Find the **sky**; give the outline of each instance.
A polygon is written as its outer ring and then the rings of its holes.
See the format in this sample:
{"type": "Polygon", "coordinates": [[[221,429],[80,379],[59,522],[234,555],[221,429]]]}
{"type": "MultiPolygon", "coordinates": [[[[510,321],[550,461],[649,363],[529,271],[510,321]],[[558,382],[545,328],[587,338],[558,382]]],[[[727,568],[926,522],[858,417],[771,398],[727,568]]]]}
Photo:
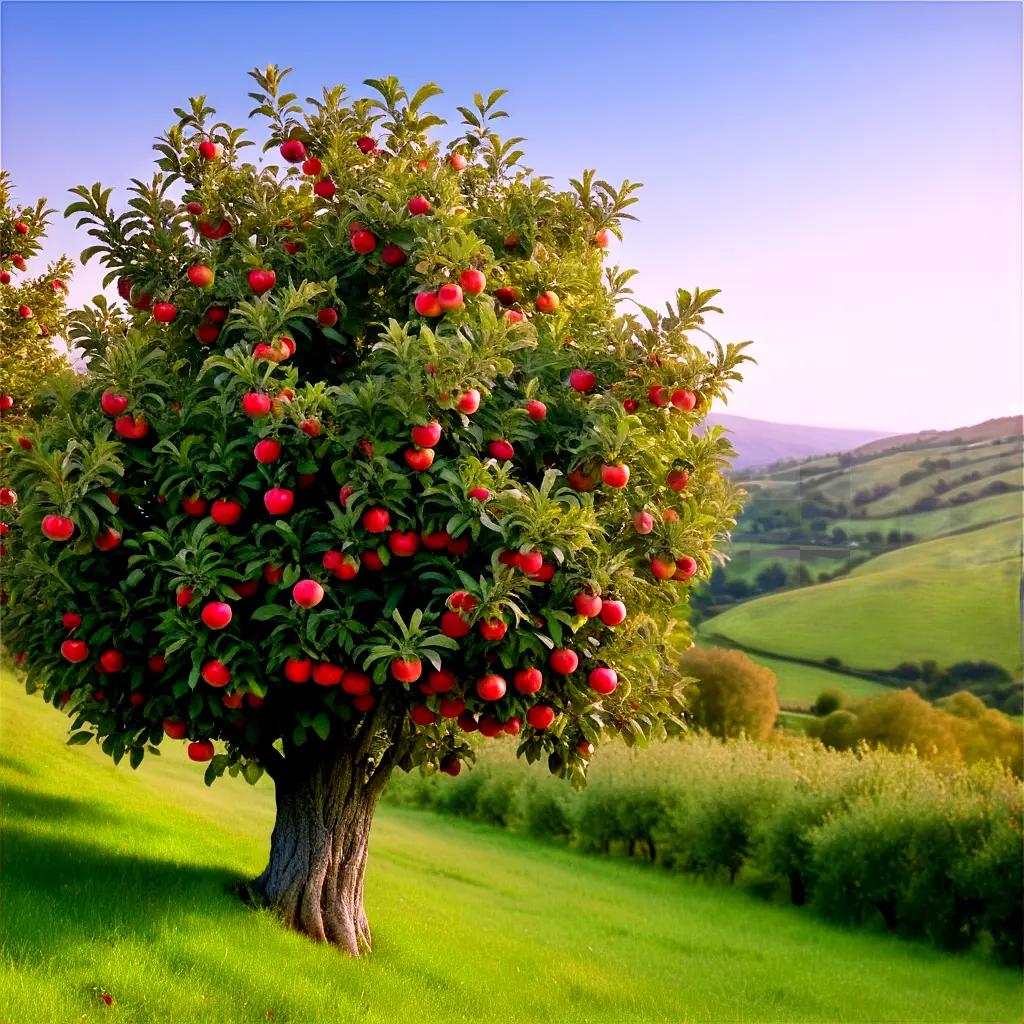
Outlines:
{"type": "MultiPolygon", "coordinates": [[[[151,173],[152,140],[173,122],[171,108],[202,92],[225,119],[242,124],[249,109],[247,70],[270,63],[296,67],[291,82],[302,97],[341,81],[358,96],[363,79],[394,73],[410,88],[432,79],[446,90],[432,108],[456,122],[455,105],[499,86],[510,89],[502,131],[527,137],[527,164],[561,182],[592,166],[610,181],[643,180],[639,218],[608,258],[639,269],[635,297],[658,306],[680,287],[718,287],[725,313],[708,326],[721,340],[754,340],[757,360],[729,403],[728,412],[777,421],[898,431],[958,426],[1021,411],[1021,5],[1014,3],[711,3],[38,3],[5,1],[0,9],[0,157],[26,203],[42,193],[61,211],[71,185],[99,181],[117,188],[151,173]]],[[[58,217],[45,252],[78,254],[88,242],[58,217]]],[[[100,269],[92,265],[78,272],[70,296],[80,304],[99,290],[100,269]]]]}

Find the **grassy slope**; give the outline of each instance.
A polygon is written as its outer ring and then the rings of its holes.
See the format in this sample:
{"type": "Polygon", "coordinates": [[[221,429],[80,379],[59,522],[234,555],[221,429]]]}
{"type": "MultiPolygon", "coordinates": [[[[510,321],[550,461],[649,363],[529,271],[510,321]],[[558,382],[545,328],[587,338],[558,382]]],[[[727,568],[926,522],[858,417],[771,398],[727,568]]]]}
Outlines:
{"type": "Polygon", "coordinates": [[[136,773],[111,767],[94,748],[62,747],[62,718],[2,678],[4,954],[0,967],[0,1022],[42,1024],[97,1020],[131,1023],[322,1024],[338,1022],[586,1022],[843,1021],[1000,1022],[1019,1018],[1019,983],[1014,971],[891,938],[833,928],[799,910],[762,904],[746,892],[701,884],[612,860],[598,860],[487,829],[387,809],[379,818],[374,837],[367,897],[378,948],[372,960],[356,963],[286,932],[270,916],[247,910],[222,891],[225,883],[260,868],[271,814],[270,792],[225,780],[208,792],[176,749],[136,773]],[[98,989],[108,990],[117,1001],[109,1010],[98,1000],[98,989]]]}
{"type": "Polygon", "coordinates": [[[708,621],[703,628],[710,633],[720,633],[736,643],[786,655],[819,659],[836,655],[849,665],[865,669],[893,667],[900,661],[933,658],[945,665],[964,659],[990,659],[1018,672],[1021,660],[1017,598],[1020,567],[1020,522],[1010,522],[966,534],[919,544],[882,556],[859,567],[849,578],[750,601],[708,621]]]}

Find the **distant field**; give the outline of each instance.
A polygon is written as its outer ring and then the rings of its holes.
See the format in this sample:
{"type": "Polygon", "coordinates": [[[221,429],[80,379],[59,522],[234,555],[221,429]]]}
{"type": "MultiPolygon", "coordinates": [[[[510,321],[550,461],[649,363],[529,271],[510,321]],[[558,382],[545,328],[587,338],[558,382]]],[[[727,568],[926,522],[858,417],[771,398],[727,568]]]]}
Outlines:
{"type": "Polygon", "coordinates": [[[743,579],[750,583],[765,566],[778,562],[792,568],[801,563],[815,579],[820,572],[833,572],[842,567],[850,558],[851,552],[845,548],[819,548],[809,545],[782,545],[775,543],[765,544],[744,540],[729,545],[730,560],[725,569],[727,576],[732,579],[743,579]]]}
{"type": "Polygon", "coordinates": [[[273,806],[269,788],[225,779],[208,791],[176,745],[137,773],[115,768],[93,747],[65,747],[62,716],[22,693],[7,675],[0,676],[4,957],[0,961],[0,1020],[7,1024],[67,1024],[102,1021],[124,1024],[398,1024],[764,1024],[1008,1022],[1020,1018],[1019,975],[975,956],[943,954],[922,943],[831,926],[805,910],[772,904],[738,888],[706,884],[619,860],[595,858],[488,828],[387,807],[379,814],[373,837],[367,891],[377,950],[371,959],[356,962],[284,930],[272,917],[246,909],[224,890],[225,884],[260,870],[273,806]]]}
{"type": "Polygon", "coordinates": [[[1022,493],[1008,493],[992,496],[952,508],[942,508],[924,512],[878,518],[829,520],[829,527],[840,526],[850,535],[863,536],[867,531],[878,530],[885,534],[892,529],[911,532],[920,540],[935,537],[968,527],[990,524],[1021,515],[1022,503],[1022,493]]]}
{"type": "Polygon", "coordinates": [[[738,644],[815,660],[837,655],[848,665],[864,669],[890,668],[903,660],[935,659],[944,666],[965,659],[990,659],[1017,673],[1021,666],[1020,625],[1018,610],[1020,523],[1015,521],[898,550],[865,563],[844,579],[753,600],[706,621],[704,630],[722,634],[738,644]]]}

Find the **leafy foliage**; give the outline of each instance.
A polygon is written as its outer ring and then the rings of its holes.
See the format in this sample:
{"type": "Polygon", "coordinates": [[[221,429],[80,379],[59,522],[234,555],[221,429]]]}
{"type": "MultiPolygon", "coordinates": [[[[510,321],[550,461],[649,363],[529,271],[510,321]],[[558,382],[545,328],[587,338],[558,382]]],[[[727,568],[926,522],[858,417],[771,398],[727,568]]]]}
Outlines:
{"type": "Polygon", "coordinates": [[[38,390],[54,377],[70,372],[66,357],[54,348],[53,339],[66,335],[65,310],[66,287],[72,272],[71,262],[64,257],[49,265],[43,273],[28,277],[28,261],[38,255],[52,211],[47,208],[45,199],[39,199],[34,206],[17,208],[12,205],[10,178],[6,171],[0,171],[0,416],[5,421],[20,421],[27,413],[38,390]]]}
{"type": "Polygon", "coordinates": [[[117,212],[109,188],[80,185],[67,211],[95,240],[81,257],[101,262],[125,307],[101,301],[72,317],[70,336],[89,358],[89,371],[72,391],[53,395],[32,453],[15,452],[8,471],[20,503],[0,509],[10,527],[4,640],[22,659],[31,683],[72,716],[72,743],[95,738],[112,757],[137,763],[170,733],[221,745],[206,775],[272,773],[301,747],[375,734],[401,765],[457,765],[473,756],[463,730],[518,734],[518,753],[582,783],[593,744],[611,734],[642,743],[682,720],[684,680],[669,663],[670,644],[688,639],[682,614],[691,577],[706,575],[738,512],[740,495],[722,474],[733,453],[719,429],[697,432],[706,410],[738,380],[746,345],[702,345],[715,291],[680,291],[664,312],[621,306],[631,272],[607,266],[603,231],[618,236],[636,198],[636,183],[613,186],[587,171],[564,192],[522,166],[521,140],[496,136],[498,92],[463,110],[464,130],[446,150],[429,136],[444,123],[426,109],[436,85],[407,93],[393,77],[368,81],[369,97],[349,101],[339,86],[303,103],[286,87],[287,69],[254,71],[253,114],[269,123],[265,163],[245,162],[250,140],[196,96],[158,140],[155,174],[132,180],[126,210],[117,212]],[[625,602],[626,619],[612,626],[577,613],[573,598],[581,592],[625,602]],[[52,542],[39,532],[45,516],[64,516],[75,525],[70,542],[52,542]],[[200,614],[209,601],[230,605],[228,625],[211,629],[200,614]],[[628,487],[601,486],[601,466],[628,464],[628,487]],[[587,683],[594,668],[614,669],[618,685],[602,695],[587,683]],[[515,672],[533,667],[544,673],[539,693],[514,687],[515,672]],[[561,674],[548,666],[555,647],[575,652],[579,667],[561,674]],[[505,695],[481,697],[477,680],[498,673],[506,680],[505,695]],[[410,432],[437,422],[437,442],[417,443],[410,432]],[[65,639],[87,644],[85,659],[68,663],[65,639]],[[529,724],[538,703],[554,712],[551,726],[529,724]],[[595,374],[589,389],[568,384],[578,367],[595,374]],[[663,582],[651,573],[656,558],[677,578],[663,582]],[[650,513],[650,532],[633,529],[635,514],[650,513]],[[690,475],[684,488],[667,485],[672,471],[690,475]],[[313,603],[297,601],[299,582],[313,603]]]}

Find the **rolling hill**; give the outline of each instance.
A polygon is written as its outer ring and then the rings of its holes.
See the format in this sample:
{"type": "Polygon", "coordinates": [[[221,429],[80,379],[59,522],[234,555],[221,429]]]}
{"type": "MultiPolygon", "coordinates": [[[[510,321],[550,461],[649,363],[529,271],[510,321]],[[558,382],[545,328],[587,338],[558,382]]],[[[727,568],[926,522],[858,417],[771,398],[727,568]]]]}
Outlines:
{"type": "MultiPolygon", "coordinates": [[[[696,598],[703,618],[701,634],[774,657],[783,704],[806,706],[814,672],[826,672],[825,659],[839,659],[844,666],[875,673],[893,669],[902,661],[937,661],[942,669],[960,661],[991,661],[1017,676],[1021,671],[1019,597],[1023,478],[1020,418],[1008,417],[956,431],[926,431],[893,439],[897,444],[870,443],[851,451],[786,462],[739,474],[749,497],[732,542],[729,561],[696,598]],[[812,663],[795,666],[787,657],[812,663]]],[[[833,683],[853,696],[862,695],[865,681],[828,673],[833,683]]]]}
{"type": "Polygon", "coordinates": [[[1015,675],[1021,672],[1020,623],[1018,607],[1020,523],[1012,522],[919,544],[872,559],[838,580],[750,600],[704,623],[705,633],[719,634],[747,648],[818,661],[837,657],[847,666],[869,671],[890,669],[904,661],[936,660],[943,666],[966,660],[992,660],[1015,675]]]}

